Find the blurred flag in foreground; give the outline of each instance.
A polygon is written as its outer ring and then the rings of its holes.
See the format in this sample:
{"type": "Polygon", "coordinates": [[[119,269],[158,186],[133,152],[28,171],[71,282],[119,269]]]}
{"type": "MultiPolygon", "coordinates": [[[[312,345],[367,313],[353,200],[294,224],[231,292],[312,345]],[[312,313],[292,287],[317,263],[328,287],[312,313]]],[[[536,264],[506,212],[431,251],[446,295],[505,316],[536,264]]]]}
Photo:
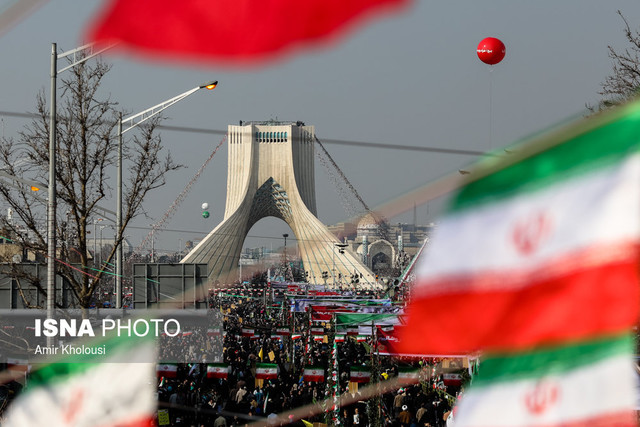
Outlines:
{"type": "Polygon", "coordinates": [[[635,377],[632,365],[633,344],[629,331],[638,319],[639,286],[638,271],[640,232],[640,104],[636,103],[614,111],[599,115],[516,148],[501,160],[489,159],[471,174],[468,183],[454,197],[417,269],[413,298],[408,309],[408,321],[399,343],[404,353],[450,354],[483,350],[486,358],[480,365],[479,375],[463,399],[455,418],[456,426],[533,426],[634,425],[635,377]]]}
{"type": "Polygon", "coordinates": [[[411,0],[307,0],[303,1],[285,0],[180,0],[110,0],[90,26],[88,36],[91,41],[108,43],[119,42],[119,47],[128,47],[138,52],[168,56],[242,63],[270,59],[295,47],[330,41],[357,23],[375,13],[380,14],[407,4],[411,0]]]}
{"type": "Polygon", "coordinates": [[[105,356],[86,355],[86,361],[78,363],[78,355],[74,359],[74,363],[57,363],[35,366],[28,383],[28,388],[11,404],[6,419],[2,422],[3,427],[58,426],[119,426],[124,427],[151,426],[157,406],[155,395],[155,364],[148,362],[156,359],[153,340],[126,338],[120,338],[107,344],[109,354],[105,356]]]}

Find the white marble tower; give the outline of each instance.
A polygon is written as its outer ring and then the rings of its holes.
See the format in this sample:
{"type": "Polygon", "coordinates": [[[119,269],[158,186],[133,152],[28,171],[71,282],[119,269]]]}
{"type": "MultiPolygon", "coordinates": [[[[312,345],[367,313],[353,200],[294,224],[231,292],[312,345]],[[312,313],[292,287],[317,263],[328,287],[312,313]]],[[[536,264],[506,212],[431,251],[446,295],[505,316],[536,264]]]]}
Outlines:
{"type": "Polygon", "coordinates": [[[271,216],[282,219],[289,225],[296,237],[300,254],[310,282],[332,284],[349,283],[352,274],[362,275],[359,286],[373,285],[373,274],[359,259],[348,250],[342,250],[335,245],[341,243],[317,218],[314,170],[314,148],[315,132],[313,126],[306,126],[300,122],[252,122],[240,126],[228,125],[228,170],[226,206],[224,220],[180,262],[187,263],[208,263],[209,281],[231,282],[237,278],[237,269],[244,240],[249,230],[260,219],[271,216]]]}

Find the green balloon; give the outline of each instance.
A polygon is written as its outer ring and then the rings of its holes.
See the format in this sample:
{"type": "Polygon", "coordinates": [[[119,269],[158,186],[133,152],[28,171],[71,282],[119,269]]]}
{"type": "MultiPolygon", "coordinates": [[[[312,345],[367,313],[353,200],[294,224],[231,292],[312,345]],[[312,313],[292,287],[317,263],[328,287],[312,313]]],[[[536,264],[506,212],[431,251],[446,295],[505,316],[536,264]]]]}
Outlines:
{"type": "Polygon", "coordinates": [[[204,217],[205,219],[209,217],[210,215],[210,213],[209,212],[205,210],[205,211],[202,212],[203,219],[204,217]]]}

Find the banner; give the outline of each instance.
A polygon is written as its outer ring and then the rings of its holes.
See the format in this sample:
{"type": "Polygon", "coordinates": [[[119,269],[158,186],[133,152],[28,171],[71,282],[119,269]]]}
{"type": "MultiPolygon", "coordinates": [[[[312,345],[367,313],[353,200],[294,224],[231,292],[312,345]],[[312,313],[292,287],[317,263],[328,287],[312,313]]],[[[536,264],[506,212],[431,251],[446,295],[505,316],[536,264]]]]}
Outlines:
{"type": "Polygon", "coordinates": [[[256,374],[255,378],[264,380],[265,379],[277,379],[280,371],[277,364],[262,363],[258,363],[256,366],[256,374]]]}
{"type": "Polygon", "coordinates": [[[304,381],[311,382],[324,382],[325,376],[323,368],[315,366],[309,366],[304,368],[303,377],[304,381]]]}
{"type": "Polygon", "coordinates": [[[159,364],[156,369],[157,371],[157,375],[159,376],[163,376],[169,378],[173,378],[177,377],[177,364],[159,364]]]}
{"type": "Polygon", "coordinates": [[[230,366],[224,363],[216,363],[207,365],[207,378],[227,379],[230,371],[230,366]]]}
{"type": "Polygon", "coordinates": [[[368,368],[362,367],[358,367],[352,366],[350,370],[350,381],[358,383],[366,383],[370,381],[370,372],[368,368]]]}

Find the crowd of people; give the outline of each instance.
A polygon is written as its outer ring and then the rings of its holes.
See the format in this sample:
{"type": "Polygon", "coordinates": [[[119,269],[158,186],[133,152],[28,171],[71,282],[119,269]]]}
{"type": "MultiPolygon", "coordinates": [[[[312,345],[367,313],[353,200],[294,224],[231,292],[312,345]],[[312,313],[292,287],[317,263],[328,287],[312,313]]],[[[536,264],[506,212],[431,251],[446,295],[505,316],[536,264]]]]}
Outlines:
{"type": "MultiPolygon", "coordinates": [[[[444,427],[460,387],[446,388],[435,369],[440,361],[436,359],[401,359],[378,354],[378,341],[373,334],[357,337],[343,335],[338,341],[336,326],[332,321],[314,319],[311,308],[301,309],[303,301],[315,303],[322,300],[305,291],[297,295],[282,289],[275,290],[257,286],[246,286],[241,289],[219,289],[209,295],[208,310],[184,315],[180,333],[160,336],[157,384],[158,425],[183,426],[244,426],[258,420],[281,425],[283,414],[287,414],[287,424],[302,426],[417,426],[444,427]],[[399,371],[410,368],[421,372],[420,382],[390,389],[380,396],[363,397],[360,391],[368,383],[388,381],[398,377],[399,371]],[[257,371],[265,363],[276,369],[277,374],[262,378],[257,371]],[[370,375],[362,382],[351,376],[354,371],[366,371],[370,375]],[[304,373],[308,367],[321,371],[321,376],[306,377],[304,373]],[[225,367],[216,375],[210,375],[210,366],[225,367]],[[161,371],[160,366],[173,366],[169,371],[161,371]],[[340,397],[347,400],[337,404],[340,397]]],[[[381,295],[362,293],[333,295],[337,302],[342,298],[354,306],[366,301],[368,310],[373,300],[381,295]]],[[[20,383],[14,381],[0,387],[0,412],[21,389],[20,383]]],[[[29,331],[27,327],[14,327],[11,331],[23,331],[29,331]]],[[[13,339],[22,339],[22,335],[15,335],[13,339]]]]}
{"type": "Polygon", "coordinates": [[[173,341],[172,351],[164,354],[174,361],[181,358],[190,362],[179,364],[175,376],[158,378],[158,399],[160,409],[168,409],[170,425],[207,426],[243,426],[261,418],[266,420],[300,407],[306,407],[305,416],[292,418],[291,425],[321,424],[345,426],[419,426],[444,427],[458,388],[435,387],[439,378],[430,376],[435,360],[402,360],[375,355],[372,336],[363,341],[350,338],[336,344],[335,355],[332,340],[334,332],[330,324],[311,323],[306,313],[291,313],[285,304],[279,305],[248,292],[244,294],[223,292],[211,295],[209,305],[221,327],[213,333],[189,333],[173,341]],[[371,381],[384,381],[397,376],[399,366],[412,366],[423,369],[422,381],[385,394],[377,398],[362,399],[358,389],[358,384],[349,381],[352,366],[371,370],[371,381]],[[256,379],[256,368],[261,362],[278,366],[278,378],[256,379]],[[207,375],[208,363],[222,363],[229,367],[225,378],[212,378],[207,375]],[[305,365],[323,368],[324,381],[306,381],[303,373],[305,365]],[[349,404],[339,408],[333,406],[334,395],[347,395],[351,399],[349,404]],[[311,329],[322,325],[325,336],[312,340],[311,329]],[[290,332],[284,336],[276,334],[283,328],[290,332]],[[331,381],[334,370],[337,385],[331,381]]]}

